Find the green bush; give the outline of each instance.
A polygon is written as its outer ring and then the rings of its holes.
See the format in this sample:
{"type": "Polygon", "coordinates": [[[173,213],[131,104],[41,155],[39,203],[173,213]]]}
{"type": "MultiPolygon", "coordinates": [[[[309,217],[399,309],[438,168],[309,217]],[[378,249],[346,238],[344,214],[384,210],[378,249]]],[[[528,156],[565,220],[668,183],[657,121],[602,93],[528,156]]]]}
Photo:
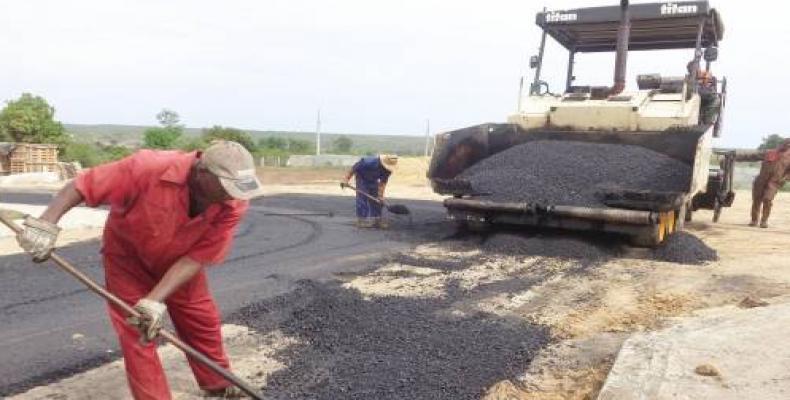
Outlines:
{"type": "Polygon", "coordinates": [[[175,148],[182,134],[183,129],[179,127],[155,127],[146,129],[144,133],[143,144],[145,148],[156,149],[171,149],[175,148]]]}
{"type": "Polygon", "coordinates": [[[247,132],[234,128],[216,125],[208,129],[203,129],[202,137],[204,141],[209,143],[213,140],[221,140],[234,141],[240,144],[252,153],[256,150],[256,145],[252,138],[247,132]]]}
{"type": "Polygon", "coordinates": [[[74,161],[79,162],[81,166],[87,168],[120,159],[131,154],[132,150],[122,146],[100,146],[96,144],[81,142],[69,142],[62,147],[60,157],[62,161],[72,162],[74,161]]]}
{"type": "Polygon", "coordinates": [[[189,152],[196,151],[202,151],[208,146],[208,142],[201,137],[189,137],[187,138],[182,138],[179,142],[177,146],[181,150],[189,152]]]}

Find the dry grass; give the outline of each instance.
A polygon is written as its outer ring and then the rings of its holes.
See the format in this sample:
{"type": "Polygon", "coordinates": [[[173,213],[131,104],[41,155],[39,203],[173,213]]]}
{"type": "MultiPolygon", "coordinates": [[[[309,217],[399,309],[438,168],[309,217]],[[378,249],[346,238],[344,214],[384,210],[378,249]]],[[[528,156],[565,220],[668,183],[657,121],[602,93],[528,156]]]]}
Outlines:
{"type": "MultiPolygon", "coordinates": [[[[340,182],[349,169],[342,167],[259,167],[257,172],[259,177],[264,185],[293,185],[340,182]]],[[[399,165],[397,170],[390,179],[390,186],[409,186],[413,187],[430,186],[426,175],[430,161],[428,157],[405,157],[399,159],[399,165]]]]}

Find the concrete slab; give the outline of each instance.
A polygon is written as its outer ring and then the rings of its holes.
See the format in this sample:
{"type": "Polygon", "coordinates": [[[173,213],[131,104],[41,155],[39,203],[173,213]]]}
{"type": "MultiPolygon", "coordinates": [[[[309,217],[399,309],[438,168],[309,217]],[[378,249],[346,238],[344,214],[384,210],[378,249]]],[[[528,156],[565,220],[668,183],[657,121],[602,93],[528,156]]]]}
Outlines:
{"type": "Polygon", "coordinates": [[[0,176],[0,188],[15,189],[31,188],[48,189],[52,189],[56,190],[62,187],[66,181],[62,180],[59,173],[55,172],[34,172],[32,173],[26,173],[3,176],[0,176]]]}
{"type": "Polygon", "coordinates": [[[599,395],[598,400],[663,399],[763,399],[790,399],[790,347],[786,344],[790,333],[790,301],[765,307],[742,309],[733,307],[686,320],[666,330],[634,335],[625,342],[599,395]]]}

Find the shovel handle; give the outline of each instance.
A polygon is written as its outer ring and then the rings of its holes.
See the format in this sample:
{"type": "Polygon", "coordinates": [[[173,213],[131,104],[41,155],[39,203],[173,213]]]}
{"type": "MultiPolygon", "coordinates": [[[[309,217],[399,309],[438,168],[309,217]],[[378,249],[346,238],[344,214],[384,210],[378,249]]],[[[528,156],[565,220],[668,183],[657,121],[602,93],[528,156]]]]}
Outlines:
{"type": "MultiPolygon", "coordinates": [[[[263,400],[263,397],[254,389],[240,378],[216,363],[197,350],[185,343],[174,334],[163,329],[159,331],[158,335],[182,351],[190,357],[202,363],[236,386],[254,399],[259,400],[263,400]]],[[[122,300],[108,291],[59,255],[54,252],[50,255],[50,260],[54,261],[62,270],[71,275],[81,282],[92,291],[121,309],[131,317],[141,317],[141,314],[122,300]]],[[[0,222],[17,234],[21,233],[24,230],[4,215],[0,214],[0,222]]]]}
{"type": "Polygon", "coordinates": [[[342,182],[341,183],[341,188],[349,188],[362,195],[386,207],[386,203],[381,199],[373,196],[349,184],[342,182]]]}

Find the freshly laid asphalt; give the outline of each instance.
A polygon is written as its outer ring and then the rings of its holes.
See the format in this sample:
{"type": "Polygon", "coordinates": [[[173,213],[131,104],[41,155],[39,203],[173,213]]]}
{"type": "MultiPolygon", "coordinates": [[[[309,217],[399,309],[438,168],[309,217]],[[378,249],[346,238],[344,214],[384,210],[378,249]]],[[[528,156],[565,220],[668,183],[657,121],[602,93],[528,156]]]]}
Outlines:
{"type": "MultiPolygon", "coordinates": [[[[414,213],[413,226],[400,219],[391,231],[359,230],[353,227],[353,198],[337,196],[295,195],[274,196],[255,201],[237,233],[232,253],[224,264],[210,269],[210,286],[224,315],[228,315],[249,304],[287,293],[294,288],[299,280],[330,278],[334,273],[361,270],[388,253],[406,248],[421,240],[436,240],[444,233],[444,210],[439,202],[403,201],[414,213]],[[305,216],[270,216],[263,213],[329,211],[335,214],[334,218],[305,216]]],[[[117,342],[106,315],[105,303],[50,263],[38,265],[30,262],[27,255],[0,256],[0,397],[23,391],[29,388],[59,379],[119,357],[117,342]]],[[[98,281],[104,282],[99,253],[100,242],[96,240],[62,248],[59,253],[98,281]]],[[[0,200],[9,203],[46,204],[51,198],[50,194],[1,193],[0,200]]]]}

